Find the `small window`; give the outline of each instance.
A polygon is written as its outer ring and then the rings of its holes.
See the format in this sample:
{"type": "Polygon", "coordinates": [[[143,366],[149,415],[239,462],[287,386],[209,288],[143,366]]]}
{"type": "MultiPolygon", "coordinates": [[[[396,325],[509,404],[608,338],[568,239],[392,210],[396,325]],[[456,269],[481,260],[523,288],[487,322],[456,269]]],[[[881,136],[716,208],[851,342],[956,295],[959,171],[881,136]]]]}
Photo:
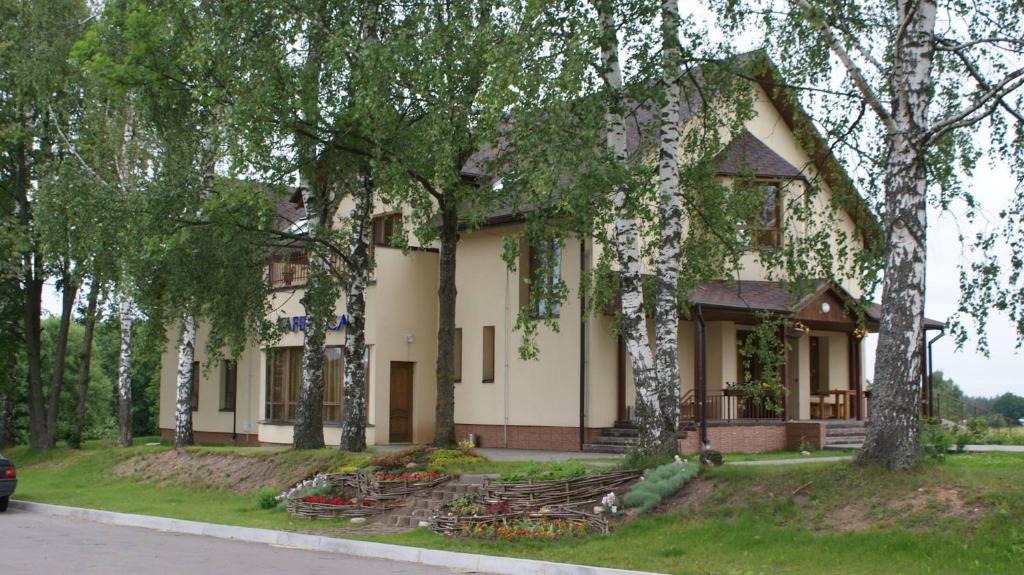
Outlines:
{"type": "Polygon", "coordinates": [[[737,227],[741,242],[753,249],[772,249],[780,246],[781,234],[781,201],[780,186],[776,183],[762,183],[756,184],[755,188],[763,194],[764,200],[755,216],[749,221],[739,223],[737,227]]]}
{"type": "Polygon", "coordinates": [[[526,245],[524,249],[525,253],[522,262],[520,301],[520,307],[530,307],[530,282],[540,282],[540,295],[535,306],[530,309],[535,317],[547,317],[549,313],[554,317],[558,317],[560,313],[560,304],[554,301],[554,295],[560,281],[560,269],[561,247],[559,240],[553,239],[534,245],[526,245]],[[545,263],[549,265],[548,269],[544,273],[545,263]],[[550,262],[544,261],[550,257],[550,262]]]}
{"type": "Polygon", "coordinates": [[[462,328],[456,328],[454,335],[454,382],[461,383],[462,379],[462,328]]]}
{"type": "Polygon", "coordinates": [[[394,237],[401,227],[402,213],[393,213],[373,217],[372,239],[371,244],[378,246],[390,246],[394,237]]]}
{"type": "Polygon", "coordinates": [[[196,361],[192,363],[192,367],[190,381],[190,385],[191,407],[192,411],[199,411],[199,388],[200,366],[200,362],[196,361]]]}
{"type": "Polygon", "coordinates": [[[493,383],[495,376],[495,326],[483,326],[483,342],[482,381],[485,383],[493,383]]]}
{"type": "Polygon", "coordinates": [[[220,410],[228,412],[235,411],[237,390],[237,360],[225,360],[222,362],[223,368],[221,392],[220,410]]]}

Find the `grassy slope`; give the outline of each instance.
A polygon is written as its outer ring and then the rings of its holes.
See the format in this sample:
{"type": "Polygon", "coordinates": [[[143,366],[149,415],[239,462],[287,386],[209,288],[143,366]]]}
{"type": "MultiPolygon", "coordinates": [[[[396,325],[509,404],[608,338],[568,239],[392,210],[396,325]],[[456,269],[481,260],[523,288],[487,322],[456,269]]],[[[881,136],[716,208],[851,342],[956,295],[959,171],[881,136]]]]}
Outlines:
{"type": "Polygon", "coordinates": [[[853,468],[847,463],[768,467],[724,467],[710,470],[703,479],[710,488],[698,510],[684,507],[637,520],[616,529],[611,535],[557,545],[492,543],[448,539],[424,530],[375,538],[380,541],[446,549],[470,551],[672,573],[770,573],[775,574],[828,573],[860,574],[931,573],[967,574],[1019,573],[1024,555],[1024,457],[1007,453],[952,456],[944,466],[930,465],[910,474],[892,474],[878,470],[853,468]],[[926,493],[939,489],[957,489],[964,502],[984,507],[984,519],[976,520],[944,515],[936,504],[917,509],[900,505],[921,488],[926,493]],[[843,532],[831,525],[852,504],[882,527],[843,532]],[[796,498],[790,494],[803,486],[796,498]]]}
{"type": "MultiPolygon", "coordinates": [[[[611,535],[561,543],[495,543],[445,538],[424,530],[372,538],[383,542],[674,573],[957,573],[1018,573],[1024,558],[1024,458],[1017,454],[971,454],[952,456],[944,465],[929,465],[909,474],[890,474],[879,470],[854,468],[845,463],[810,463],[796,466],[726,467],[713,469],[669,510],[618,527],[611,535]],[[908,503],[917,494],[939,490],[956,491],[964,509],[984,509],[976,516],[951,515],[938,503],[915,507],[908,503]],[[837,518],[860,513],[876,527],[843,532],[836,527],[837,518]]],[[[240,525],[302,531],[331,531],[345,522],[293,520],[283,512],[256,510],[254,497],[225,490],[198,489],[184,485],[139,483],[132,480],[111,478],[111,468],[125,458],[168,448],[139,446],[127,450],[92,448],[81,451],[57,450],[39,455],[19,448],[6,453],[19,464],[19,499],[240,525]]],[[[352,461],[333,450],[307,453],[287,452],[286,458],[322,457],[331,467],[352,461]]],[[[199,453],[228,451],[258,457],[280,451],[199,447],[199,453]]],[[[481,464],[468,471],[491,472],[515,469],[529,463],[513,462],[506,464],[481,464]]]]}

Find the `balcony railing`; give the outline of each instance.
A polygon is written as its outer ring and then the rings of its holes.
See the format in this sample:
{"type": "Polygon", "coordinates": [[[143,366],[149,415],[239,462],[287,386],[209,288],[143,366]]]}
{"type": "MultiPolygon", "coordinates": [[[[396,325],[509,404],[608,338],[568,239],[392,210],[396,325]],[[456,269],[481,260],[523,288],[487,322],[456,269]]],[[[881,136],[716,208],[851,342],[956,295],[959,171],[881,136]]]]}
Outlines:
{"type": "MultiPolygon", "coordinates": [[[[753,393],[743,390],[726,390],[709,391],[705,396],[705,404],[704,415],[707,420],[723,420],[727,421],[744,420],[779,420],[783,418],[782,408],[784,397],[777,394],[753,393]]],[[[683,422],[692,422],[700,419],[699,403],[691,389],[681,398],[680,417],[683,422]]]]}
{"type": "MultiPolygon", "coordinates": [[[[268,280],[271,289],[282,289],[302,287],[307,283],[309,274],[308,257],[303,254],[294,254],[289,256],[272,256],[268,265],[268,280]]],[[[341,259],[333,255],[330,259],[332,268],[336,270],[342,270],[341,259]]]]}

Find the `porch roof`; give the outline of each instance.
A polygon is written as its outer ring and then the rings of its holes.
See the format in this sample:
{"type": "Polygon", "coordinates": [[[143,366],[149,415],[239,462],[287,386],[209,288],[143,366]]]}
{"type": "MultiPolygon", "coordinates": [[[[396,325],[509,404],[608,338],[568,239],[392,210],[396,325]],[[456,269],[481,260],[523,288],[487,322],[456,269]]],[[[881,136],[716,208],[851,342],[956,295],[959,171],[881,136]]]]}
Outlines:
{"type": "MultiPolygon", "coordinates": [[[[691,306],[742,312],[765,311],[804,318],[815,304],[831,299],[838,304],[832,313],[833,317],[821,319],[834,321],[841,318],[844,314],[841,309],[841,304],[857,300],[842,287],[823,280],[817,280],[814,284],[814,289],[805,295],[799,296],[781,282],[749,280],[716,280],[701,285],[690,293],[688,299],[691,306]]],[[[869,329],[877,329],[877,325],[881,318],[881,306],[873,302],[864,302],[864,311],[869,329]]],[[[925,317],[925,329],[943,329],[946,323],[925,317]]]]}

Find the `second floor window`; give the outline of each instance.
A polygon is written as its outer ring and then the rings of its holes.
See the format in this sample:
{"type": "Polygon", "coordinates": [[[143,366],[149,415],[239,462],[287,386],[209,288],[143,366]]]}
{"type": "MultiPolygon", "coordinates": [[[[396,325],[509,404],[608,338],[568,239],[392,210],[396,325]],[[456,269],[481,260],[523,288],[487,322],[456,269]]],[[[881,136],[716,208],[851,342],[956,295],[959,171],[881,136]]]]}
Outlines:
{"type": "Polygon", "coordinates": [[[555,317],[560,316],[560,304],[554,301],[555,292],[559,285],[560,279],[560,269],[561,247],[560,240],[552,239],[533,245],[527,245],[525,249],[526,253],[523,259],[522,280],[528,279],[530,284],[523,282],[520,305],[523,307],[530,306],[530,287],[535,282],[539,282],[539,297],[531,310],[535,317],[545,317],[549,314],[555,317]]]}
{"type": "Polygon", "coordinates": [[[400,231],[402,214],[400,213],[394,213],[375,216],[372,221],[372,233],[371,244],[375,246],[390,246],[395,236],[400,231]]]}
{"type": "Polygon", "coordinates": [[[268,274],[271,289],[284,288],[304,285],[308,278],[308,257],[303,254],[294,252],[286,254],[276,254],[272,256],[269,265],[268,274]]]}
{"type": "Polygon", "coordinates": [[[749,221],[741,222],[737,227],[742,244],[754,249],[772,249],[780,246],[781,236],[781,189],[778,183],[757,183],[755,189],[760,193],[763,200],[757,212],[749,221]]]}

